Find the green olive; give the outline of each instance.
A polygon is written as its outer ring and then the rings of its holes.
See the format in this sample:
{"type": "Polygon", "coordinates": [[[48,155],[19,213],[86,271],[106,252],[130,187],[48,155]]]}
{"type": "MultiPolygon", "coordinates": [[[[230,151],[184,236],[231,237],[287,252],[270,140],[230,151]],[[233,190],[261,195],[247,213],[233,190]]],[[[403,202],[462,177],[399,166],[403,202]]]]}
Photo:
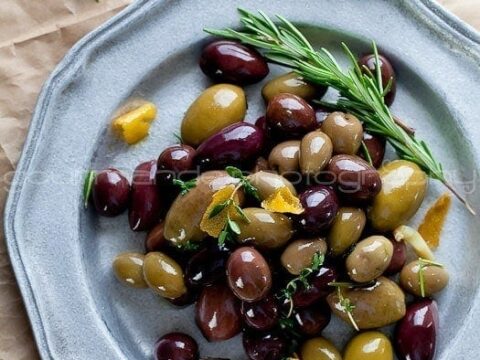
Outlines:
{"type": "Polygon", "coordinates": [[[331,342],[325,338],[321,337],[317,337],[306,341],[302,346],[300,352],[302,360],[342,360],[341,354],[331,342]]]}
{"type": "Polygon", "coordinates": [[[286,216],[279,213],[275,213],[259,208],[247,208],[242,209],[249,220],[249,223],[242,221],[238,222],[241,232],[237,238],[240,243],[251,243],[256,246],[263,249],[275,249],[284,246],[290,239],[293,233],[292,224],[291,220],[286,216]]]}
{"type": "Polygon", "coordinates": [[[258,189],[259,197],[263,200],[267,199],[271,195],[275,193],[275,191],[282,187],[288,187],[292,194],[297,195],[296,191],[292,183],[282,176],[277,174],[265,171],[260,171],[248,176],[248,180],[258,189]]]}
{"type": "Polygon", "coordinates": [[[393,360],[394,358],[392,345],[390,341],[383,333],[376,331],[369,331],[357,335],[351,339],[346,348],[344,356],[344,360],[393,360]]]}
{"type": "MultiPolygon", "coordinates": [[[[342,299],[348,299],[353,308],[351,311],[351,315],[360,329],[370,329],[377,328],[392,324],[401,319],[406,313],[405,295],[396,283],[385,277],[379,277],[372,286],[364,287],[358,287],[350,289],[341,289],[342,299]]],[[[327,301],[333,313],[337,315],[347,323],[351,324],[351,321],[340,297],[337,290],[327,296],[327,301]]]]}
{"type": "Polygon", "coordinates": [[[389,265],[393,255],[393,246],[390,240],[383,236],[371,236],[359,242],[358,242],[353,250],[346,260],[346,268],[351,279],[360,283],[365,283],[373,280],[382,275],[389,265]]]}
{"type": "Polygon", "coordinates": [[[311,266],[314,255],[317,254],[325,255],[327,251],[327,246],[326,241],[322,238],[316,238],[312,239],[300,239],[291,243],[286,247],[281,256],[281,263],[286,270],[293,275],[298,275],[306,268],[311,266]]]}
{"type": "Polygon", "coordinates": [[[205,89],[199,96],[189,107],[183,119],[181,126],[181,136],[183,141],[187,144],[193,146],[197,146],[211,136],[229,125],[238,122],[243,121],[246,111],[246,99],[244,91],[238,86],[227,84],[218,84],[205,89]]]}
{"type": "Polygon", "coordinates": [[[116,256],[113,262],[113,270],[115,275],[118,280],[127,285],[132,287],[139,288],[144,288],[148,287],[143,277],[143,273],[144,255],[140,253],[132,252],[126,252],[120,254],[116,256]]]}
{"type": "Polygon", "coordinates": [[[289,173],[298,171],[299,167],[300,140],[291,140],[280,143],[273,148],[270,153],[268,158],[269,168],[276,171],[281,174],[289,173]]]}
{"type": "Polygon", "coordinates": [[[313,131],[304,136],[301,141],[300,150],[300,168],[303,174],[312,175],[318,174],[328,163],[332,156],[333,146],[329,137],[324,133],[320,131],[313,131]]]}
{"type": "Polygon", "coordinates": [[[327,238],[330,251],[333,256],[337,256],[341,255],[351,247],[355,243],[359,240],[366,223],[366,215],[362,209],[349,207],[342,207],[338,211],[329,231],[327,238]]]}
{"type": "Polygon", "coordinates": [[[293,72],[289,72],[273,79],[266,83],[262,90],[262,95],[266,103],[268,103],[275,96],[281,93],[288,93],[296,95],[306,100],[310,100],[315,97],[316,93],[316,88],[312,85],[306,82],[302,77],[297,74],[293,72]]]}
{"type": "Polygon", "coordinates": [[[363,138],[363,128],[361,122],[353,115],[340,112],[330,113],[322,124],[321,129],[331,140],[333,145],[333,152],[336,154],[343,154],[354,155],[358,152],[363,138]]]}
{"type": "Polygon", "coordinates": [[[187,290],[184,280],[184,275],[182,269],[178,263],[168,256],[161,252],[150,252],[145,257],[143,270],[144,274],[144,278],[149,287],[163,297],[169,299],[175,299],[185,294],[187,290]]]}
{"type": "Polygon", "coordinates": [[[400,283],[403,289],[412,294],[418,296],[424,296],[428,297],[443,290],[447,285],[449,281],[449,276],[447,271],[442,267],[421,262],[419,259],[404,266],[400,274],[400,283]],[[424,289],[424,294],[422,294],[421,287],[421,279],[423,279],[424,289]],[[422,275],[419,274],[421,267],[422,275]]]}
{"type": "Polygon", "coordinates": [[[405,160],[397,160],[380,167],[379,172],[382,183],[382,188],[379,194],[375,197],[372,205],[367,214],[369,219],[376,230],[384,232],[393,230],[399,226],[406,223],[416,213],[424,199],[426,193],[428,182],[428,176],[415,164],[405,160]]]}

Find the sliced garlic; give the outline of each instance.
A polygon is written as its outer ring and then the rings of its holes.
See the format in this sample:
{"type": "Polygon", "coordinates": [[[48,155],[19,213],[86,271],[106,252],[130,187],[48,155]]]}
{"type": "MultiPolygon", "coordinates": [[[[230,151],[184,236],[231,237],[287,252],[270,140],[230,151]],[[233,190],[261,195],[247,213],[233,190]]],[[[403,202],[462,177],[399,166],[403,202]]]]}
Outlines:
{"type": "Polygon", "coordinates": [[[435,259],[434,255],[430,249],[428,245],[419,232],[413,228],[405,225],[401,225],[395,229],[393,233],[396,241],[404,241],[411,245],[416,254],[420,257],[429,260],[433,260],[435,259]]]}

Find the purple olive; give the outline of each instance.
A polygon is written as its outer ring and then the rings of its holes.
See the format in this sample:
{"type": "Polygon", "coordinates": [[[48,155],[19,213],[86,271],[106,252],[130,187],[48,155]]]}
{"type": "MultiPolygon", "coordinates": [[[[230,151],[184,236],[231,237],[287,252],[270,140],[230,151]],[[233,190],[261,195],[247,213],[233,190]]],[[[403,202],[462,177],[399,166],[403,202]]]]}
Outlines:
{"type": "Polygon", "coordinates": [[[320,334],[323,330],[329,323],[331,318],[331,310],[327,304],[317,304],[306,308],[302,308],[296,311],[294,317],[296,323],[296,327],[300,330],[301,333],[307,336],[315,336],[320,334]]]}
{"type": "Polygon", "coordinates": [[[150,230],[147,235],[145,242],[145,246],[146,252],[161,251],[166,242],[166,240],[164,236],[164,225],[163,221],[162,221],[150,230]]]}
{"type": "Polygon", "coordinates": [[[197,342],[191,337],[182,333],[169,333],[160,338],[156,343],[155,346],[154,356],[155,360],[199,360],[199,352],[197,342]]]}
{"type": "Polygon", "coordinates": [[[323,185],[316,185],[308,188],[303,192],[299,196],[304,212],[296,217],[297,227],[300,231],[314,235],[318,235],[330,226],[338,210],[339,205],[337,196],[331,188],[323,185]]]}
{"type": "Polygon", "coordinates": [[[197,290],[195,289],[188,289],[187,292],[182,295],[181,296],[174,299],[165,299],[167,300],[173,305],[179,307],[185,307],[194,304],[198,299],[199,294],[197,290]]]}
{"type": "Polygon", "coordinates": [[[405,317],[397,324],[395,335],[395,343],[399,360],[433,360],[436,348],[436,338],[439,324],[438,311],[437,305],[435,301],[430,299],[425,299],[414,303],[408,306],[405,317]]]}
{"type": "MultiPolygon", "coordinates": [[[[379,55],[380,68],[381,72],[382,84],[384,88],[392,78],[392,85],[390,91],[386,94],[385,99],[385,105],[390,106],[393,102],[395,97],[396,89],[396,76],[393,67],[388,59],[384,55],[379,55]]],[[[365,71],[362,66],[366,66],[375,77],[376,71],[376,63],[374,54],[368,54],[359,59],[359,64],[362,68],[365,73],[365,71]]]]}
{"type": "Polygon", "coordinates": [[[251,328],[260,331],[266,331],[270,330],[277,324],[279,316],[279,308],[273,296],[269,295],[264,299],[258,302],[253,303],[243,302],[242,304],[241,311],[245,324],[251,328]]]}
{"type": "MultiPolygon", "coordinates": [[[[386,142],[385,138],[375,135],[370,134],[364,131],[363,136],[363,141],[367,148],[372,161],[372,165],[376,168],[379,168],[382,164],[384,158],[385,152],[386,142]]],[[[363,151],[361,148],[358,155],[365,160],[365,156],[363,151]]]]}
{"type": "Polygon", "coordinates": [[[204,141],[197,149],[196,162],[203,169],[222,169],[229,165],[240,166],[253,163],[257,157],[261,155],[265,140],[265,133],[259,128],[249,123],[241,122],[229,126],[204,141]]]}
{"type": "Polygon", "coordinates": [[[334,267],[325,265],[320,268],[318,272],[311,276],[310,281],[311,286],[308,288],[306,288],[301,284],[293,296],[293,303],[296,308],[303,308],[311,306],[331,293],[332,289],[328,284],[335,281],[337,278],[337,272],[334,267]]]}
{"type": "Polygon", "coordinates": [[[241,330],[241,323],[240,304],[238,300],[231,291],[227,285],[220,283],[211,286],[205,287],[202,291],[199,299],[196,304],[196,322],[205,337],[209,341],[220,341],[229,339],[238,334],[241,330]]]}
{"type": "Polygon", "coordinates": [[[196,287],[210,285],[225,277],[225,266],[228,256],[227,252],[205,248],[191,257],[186,267],[185,274],[187,284],[192,287],[196,287]]]}
{"type": "Polygon", "coordinates": [[[268,75],[269,71],[268,65],[263,57],[254,49],[246,46],[234,41],[226,40],[219,40],[211,43],[204,47],[202,51],[199,63],[201,70],[214,81],[232,83],[240,85],[246,85],[255,83],[260,81],[268,75]]]}
{"type": "Polygon", "coordinates": [[[171,185],[173,180],[178,177],[183,177],[181,176],[193,169],[194,161],[196,150],[189,145],[182,144],[178,145],[174,145],[166,148],[160,155],[157,161],[157,180],[160,185],[171,185]]]}
{"type": "Polygon", "coordinates": [[[284,338],[277,334],[269,333],[259,335],[245,332],[243,336],[243,343],[248,359],[253,360],[278,360],[283,359],[287,350],[287,344],[284,338]]]}
{"type": "Polygon", "coordinates": [[[388,267],[384,272],[389,275],[393,275],[399,273],[405,265],[407,257],[407,249],[405,243],[401,241],[392,240],[393,248],[394,248],[392,258],[388,267]]]}
{"type": "Polygon", "coordinates": [[[127,209],[130,190],[130,184],[123,174],[117,170],[112,168],[101,171],[97,174],[95,178],[92,190],[92,196],[94,205],[97,212],[100,215],[111,217],[118,215],[125,211],[127,209]]]}
{"type": "Polygon", "coordinates": [[[141,164],[135,169],[133,176],[131,195],[129,210],[129,220],[130,228],[134,231],[139,231],[148,230],[158,223],[161,210],[162,209],[160,195],[156,183],[156,177],[157,165],[155,159],[141,164]]]}

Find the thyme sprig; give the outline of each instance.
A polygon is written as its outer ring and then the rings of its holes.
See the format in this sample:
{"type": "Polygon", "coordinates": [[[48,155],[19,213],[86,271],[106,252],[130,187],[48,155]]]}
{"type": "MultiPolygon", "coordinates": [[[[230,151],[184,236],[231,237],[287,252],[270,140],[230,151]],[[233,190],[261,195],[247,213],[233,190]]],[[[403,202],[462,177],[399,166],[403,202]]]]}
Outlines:
{"type": "Polygon", "coordinates": [[[371,284],[357,284],[345,282],[332,282],[327,285],[331,286],[336,287],[337,293],[338,298],[341,306],[347,315],[351,324],[357,332],[359,328],[353,316],[353,312],[355,308],[355,306],[348,297],[345,297],[342,291],[343,288],[367,287],[371,284]]]}
{"type": "Polygon", "coordinates": [[[191,189],[196,187],[196,179],[185,181],[178,179],[174,179],[173,182],[173,184],[180,187],[182,189],[181,190],[180,194],[183,196],[188,193],[191,189]]]}
{"type": "Polygon", "coordinates": [[[425,268],[431,266],[443,268],[443,264],[429,260],[421,258],[419,258],[418,263],[419,261],[419,266],[418,275],[420,288],[421,296],[424,297],[426,296],[425,289],[425,283],[424,272],[425,268]]]}
{"type": "MultiPolygon", "coordinates": [[[[206,33],[231,39],[235,39],[265,51],[264,55],[270,61],[293,69],[306,80],[313,83],[332,87],[339,92],[339,98],[335,103],[318,102],[326,106],[354,114],[362,120],[367,131],[385,137],[394,148],[400,158],[414,162],[419,166],[432,178],[440,181],[459,199],[472,214],[476,213],[468,202],[446,179],[441,163],[435,159],[428,145],[414,136],[397,123],[384,101],[384,96],[392,85],[391,79],[384,87],[382,83],[380,66],[377,66],[374,74],[361,68],[358,64],[356,58],[346,44],[342,42],[342,46],[350,61],[351,68],[344,71],[330,52],[324,48],[316,51],[302,33],[289,21],[281,16],[277,15],[278,25],[261,10],[259,16],[242,9],[238,9],[241,23],[246,27],[243,31],[238,31],[228,28],[223,30],[205,29],[206,33]]],[[[372,42],[373,50],[376,64],[380,64],[376,43],[372,42]]]]}
{"type": "Polygon", "coordinates": [[[227,166],[225,169],[226,171],[230,176],[240,180],[240,182],[246,194],[247,194],[253,197],[257,200],[260,201],[260,199],[257,188],[251,184],[247,177],[244,176],[241,170],[233,166],[227,166]]]}

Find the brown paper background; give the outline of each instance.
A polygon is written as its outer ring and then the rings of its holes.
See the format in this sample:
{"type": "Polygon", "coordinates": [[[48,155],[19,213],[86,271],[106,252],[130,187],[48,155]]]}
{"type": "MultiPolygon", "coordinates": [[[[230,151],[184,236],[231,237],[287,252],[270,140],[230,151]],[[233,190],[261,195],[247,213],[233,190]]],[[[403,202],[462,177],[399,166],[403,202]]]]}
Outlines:
{"type": "MultiPolygon", "coordinates": [[[[0,345],[0,360],[30,360],[39,359],[21,298],[11,269],[4,242],[3,230],[3,210],[9,182],[20,155],[38,92],[51,71],[71,46],[84,35],[125,7],[131,0],[49,0],[0,0],[0,183],[0,345]]],[[[480,30],[480,0],[439,0],[443,5],[476,28],[480,30]]]]}

